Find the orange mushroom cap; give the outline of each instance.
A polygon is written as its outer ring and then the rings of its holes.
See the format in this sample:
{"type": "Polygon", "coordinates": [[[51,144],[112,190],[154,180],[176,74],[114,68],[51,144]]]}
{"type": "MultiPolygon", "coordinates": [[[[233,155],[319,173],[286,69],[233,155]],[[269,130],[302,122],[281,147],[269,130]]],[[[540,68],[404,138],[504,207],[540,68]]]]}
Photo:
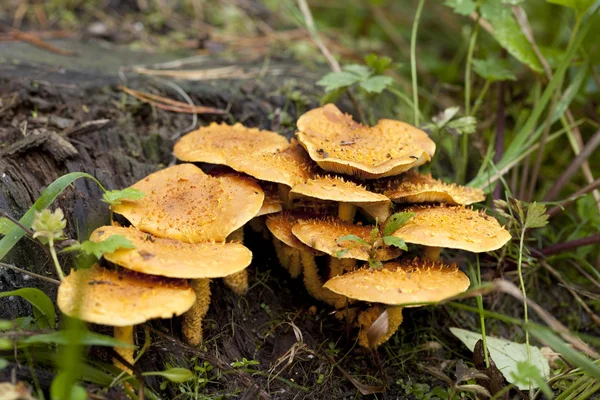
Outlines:
{"type": "Polygon", "coordinates": [[[321,255],[324,254],[302,243],[292,232],[292,227],[299,221],[303,214],[299,214],[287,212],[281,212],[283,213],[274,214],[267,217],[266,224],[269,230],[273,235],[276,238],[288,246],[313,255],[321,255]]]}

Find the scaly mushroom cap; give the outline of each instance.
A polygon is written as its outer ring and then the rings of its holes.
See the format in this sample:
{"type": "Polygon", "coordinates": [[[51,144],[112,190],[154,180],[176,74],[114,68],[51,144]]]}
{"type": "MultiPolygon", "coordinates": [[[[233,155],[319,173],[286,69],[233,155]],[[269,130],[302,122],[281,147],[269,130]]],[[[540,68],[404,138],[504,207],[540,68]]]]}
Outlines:
{"type": "Polygon", "coordinates": [[[213,177],[206,174],[199,168],[191,164],[181,164],[157,171],[131,186],[146,194],[142,199],[133,201],[124,201],[120,204],[113,206],[113,211],[124,216],[138,229],[160,237],[166,237],[192,243],[211,241],[223,242],[229,234],[242,226],[258,213],[264,200],[264,193],[258,184],[251,178],[232,175],[213,177]]]}
{"type": "Polygon", "coordinates": [[[286,245],[291,247],[313,255],[322,255],[322,253],[302,243],[292,232],[292,228],[299,220],[302,215],[288,212],[282,212],[282,213],[271,215],[267,217],[266,224],[269,230],[273,235],[276,238],[286,245]]]}
{"type": "MultiPolygon", "coordinates": [[[[355,235],[369,243],[371,232],[374,226],[369,226],[357,225],[332,218],[313,218],[315,219],[300,220],[292,227],[292,233],[302,242],[308,246],[338,258],[351,258],[365,261],[369,259],[369,247],[359,242],[349,240],[338,242],[339,238],[349,235],[355,235]]],[[[383,261],[392,259],[397,257],[401,254],[401,250],[395,247],[386,247],[378,249],[375,255],[375,259],[383,261]]]]}
{"type": "Polygon", "coordinates": [[[442,205],[437,207],[427,206],[408,207],[405,211],[413,212],[417,214],[392,235],[402,238],[405,242],[428,246],[460,249],[478,253],[495,250],[501,247],[511,239],[509,232],[499,224],[497,220],[482,211],[478,211],[460,206],[446,206],[442,205]]]}
{"type": "Polygon", "coordinates": [[[259,211],[255,217],[281,212],[283,208],[281,199],[280,199],[278,191],[275,185],[266,182],[262,182],[260,186],[263,190],[264,194],[264,200],[262,205],[259,211]]]}
{"type": "Polygon", "coordinates": [[[91,268],[72,271],[61,283],[58,290],[57,305],[64,314],[88,322],[111,326],[126,326],[140,324],[148,320],[158,318],[170,318],[184,313],[192,306],[196,298],[193,290],[185,280],[177,280],[140,274],[125,270],[114,271],[105,269],[96,265],[91,268]]]}
{"type": "Polygon", "coordinates": [[[386,196],[368,191],[367,189],[350,181],[346,181],[340,177],[328,176],[312,178],[305,183],[294,186],[289,193],[290,199],[293,199],[305,197],[314,198],[326,201],[333,201],[341,203],[350,203],[364,209],[368,214],[382,222],[389,218],[391,201],[386,196]]]}
{"type": "Polygon", "coordinates": [[[194,162],[202,162],[228,165],[228,159],[233,156],[261,153],[268,153],[286,149],[289,145],[286,138],[274,132],[245,127],[238,123],[234,125],[211,123],[210,125],[189,133],[182,137],[174,146],[174,153],[177,158],[183,161],[194,162]]]}
{"type": "Polygon", "coordinates": [[[413,171],[409,171],[401,175],[373,182],[374,191],[382,193],[396,203],[444,203],[452,205],[468,205],[485,200],[485,194],[481,189],[462,186],[454,184],[448,184],[436,179],[432,178],[430,174],[426,175],[413,171]]]}
{"type": "Polygon", "coordinates": [[[324,287],[336,293],[356,300],[394,305],[430,302],[437,302],[456,295],[467,290],[470,283],[469,278],[459,270],[455,264],[450,265],[437,261],[416,259],[410,260],[404,260],[385,263],[381,269],[364,268],[335,277],[326,282],[324,287]]]}
{"type": "Polygon", "coordinates": [[[245,173],[260,180],[282,184],[292,187],[305,182],[313,176],[316,171],[316,167],[304,150],[294,139],[289,147],[281,151],[266,153],[241,152],[236,155],[228,158],[228,165],[237,171],[245,173]]]}
{"type": "Polygon", "coordinates": [[[195,244],[185,243],[178,240],[155,237],[131,227],[104,226],[97,229],[92,233],[90,240],[96,242],[103,241],[113,235],[121,235],[130,240],[135,247],[134,249],[121,248],[111,253],[104,253],[104,259],[131,270],[145,274],[187,279],[213,278],[224,277],[243,270],[251,263],[252,257],[251,251],[239,243],[212,243],[208,242],[195,244]]]}
{"type": "Polygon", "coordinates": [[[380,120],[374,127],[365,126],[353,121],[352,117],[342,113],[334,104],[329,104],[310,111],[299,117],[297,124],[298,128],[297,139],[306,149],[313,160],[324,170],[357,176],[363,178],[372,179],[396,175],[430,161],[435,151],[436,145],[425,132],[403,122],[385,119],[380,120]]]}

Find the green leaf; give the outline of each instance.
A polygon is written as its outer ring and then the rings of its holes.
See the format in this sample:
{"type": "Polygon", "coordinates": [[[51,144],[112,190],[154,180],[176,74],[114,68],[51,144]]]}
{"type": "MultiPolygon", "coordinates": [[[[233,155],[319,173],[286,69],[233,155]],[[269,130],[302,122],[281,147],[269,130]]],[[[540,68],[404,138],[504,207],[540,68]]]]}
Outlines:
{"type": "Polygon", "coordinates": [[[2,370],[8,366],[9,364],[9,363],[6,359],[2,358],[0,358],[0,370],[2,370]]]}
{"type": "Polygon", "coordinates": [[[533,70],[540,73],[543,72],[543,68],[532,47],[523,33],[511,12],[510,7],[506,6],[499,0],[486,0],[482,2],[481,11],[482,16],[489,21],[493,28],[493,35],[497,42],[515,58],[528,66],[533,70]]]}
{"type": "Polygon", "coordinates": [[[182,368],[170,368],[166,370],[159,372],[146,372],[141,374],[144,376],[161,376],[167,379],[172,382],[179,383],[185,382],[193,378],[194,376],[193,372],[188,369],[182,368]]]}
{"type": "Polygon", "coordinates": [[[132,188],[126,188],[122,190],[113,190],[105,192],[102,197],[102,201],[112,206],[113,205],[121,204],[123,200],[138,200],[144,197],[145,195],[142,191],[132,188]]]}
{"type": "Polygon", "coordinates": [[[345,235],[340,237],[335,241],[339,244],[340,242],[347,241],[351,241],[360,243],[366,245],[370,246],[370,243],[369,243],[363,239],[355,235],[349,234],[351,235],[345,235]]]}
{"type": "Polygon", "coordinates": [[[529,386],[529,380],[533,381],[541,390],[545,394],[547,398],[552,398],[554,393],[546,381],[541,375],[537,367],[526,362],[517,362],[517,372],[511,372],[513,381],[519,384],[525,386],[529,386]]]}
{"type": "MultiPolygon", "coordinates": [[[[513,378],[513,374],[518,372],[518,362],[527,362],[527,345],[521,344],[498,338],[487,336],[487,348],[491,357],[508,382],[515,384],[521,390],[529,390],[529,382],[516,382],[513,378]]],[[[530,345],[531,361],[531,365],[539,371],[539,375],[543,377],[547,380],[550,374],[550,370],[548,362],[544,357],[538,347],[530,345]]],[[[482,338],[481,334],[457,328],[450,328],[451,332],[473,352],[476,342],[482,338]]],[[[532,381],[533,387],[539,387],[536,383],[532,381]]]]}
{"type": "Polygon", "coordinates": [[[67,399],[72,400],[84,400],[88,398],[87,393],[83,387],[74,382],[68,374],[61,372],[54,379],[51,385],[50,392],[51,400],[63,400],[67,399]]]}
{"type": "Polygon", "coordinates": [[[390,236],[401,228],[411,219],[417,214],[413,212],[400,212],[394,214],[390,216],[385,225],[384,229],[383,236],[386,237],[390,236]]]}
{"type": "Polygon", "coordinates": [[[351,64],[343,67],[343,70],[351,73],[355,75],[361,79],[359,80],[363,80],[366,79],[372,75],[373,71],[368,67],[364,65],[355,64],[351,64]]]}
{"type": "Polygon", "coordinates": [[[452,121],[448,122],[446,125],[447,128],[455,130],[459,134],[473,134],[476,130],[476,122],[477,122],[475,118],[471,116],[462,117],[452,121]]]}
{"type": "Polygon", "coordinates": [[[388,69],[391,67],[392,59],[386,56],[379,56],[372,53],[365,56],[365,62],[373,71],[375,75],[380,75],[384,73],[388,69]]]}
{"type": "Polygon", "coordinates": [[[369,93],[380,93],[384,90],[394,82],[392,78],[388,76],[372,76],[360,82],[359,86],[369,93]]]}
{"type": "Polygon", "coordinates": [[[516,81],[516,77],[511,71],[507,60],[494,59],[483,60],[475,59],[472,62],[476,73],[483,78],[491,82],[510,80],[516,81]]]}
{"type": "Polygon", "coordinates": [[[403,250],[406,251],[408,250],[407,246],[404,241],[403,239],[397,237],[391,236],[385,236],[383,239],[384,243],[388,246],[394,246],[403,250]]]}
{"type": "Polygon", "coordinates": [[[0,336],[0,351],[3,350],[8,350],[12,349],[14,345],[12,341],[10,339],[2,338],[0,336]]]}
{"type": "Polygon", "coordinates": [[[11,228],[15,227],[15,224],[13,223],[8,219],[4,217],[1,217],[0,220],[0,235],[5,235],[11,228]]]}
{"type": "Polygon", "coordinates": [[[316,84],[324,87],[325,92],[330,92],[350,86],[360,81],[360,77],[353,73],[346,71],[342,71],[340,72],[333,72],[329,73],[319,80],[316,84]]]}
{"type": "Polygon", "coordinates": [[[452,8],[455,13],[466,16],[476,11],[477,5],[474,0],[447,0],[443,3],[448,7],[452,8]]]}
{"type": "Polygon", "coordinates": [[[67,331],[63,330],[46,334],[40,334],[27,337],[19,342],[23,344],[43,344],[66,345],[78,344],[88,346],[120,347],[128,347],[135,348],[134,344],[128,344],[109,336],[104,335],[89,331],[79,332],[77,335],[77,342],[75,343],[71,340],[67,331]]]}
{"type": "Polygon", "coordinates": [[[348,87],[341,87],[341,88],[328,92],[323,96],[322,96],[320,100],[320,104],[321,106],[329,103],[336,103],[339,98],[344,94],[347,88],[348,87]]]}
{"type": "Polygon", "coordinates": [[[532,228],[538,228],[546,226],[548,223],[548,216],[546,213],[546,205],[540,204],[534,202],[530,203],[527,209],[527,213],[525,218],[524,227],[525,229],[532,228]]]}
{"type": "Polygon", "coordinates": [[[594,0],[547,0],[549,3],[556,4],[571,8],[575,10],[578,14],[582,14],[589,9],[594,2],[594,0]]]}
{"type": "Polygon", "coordinates": [[[54,305],[48,296],[41,290],[34,288],[24,288],[13,291],[7,292],[0,292],[0,298],[12,296],[19,296],[25,299],[32,305],[35,318],[37,323],[40,328],[53,328],[55,324],[56,316],[54,305]]]}
{"type": "Polygon", "coordinates": [[[9,320],[0,320],[0,331],[8,330],[12,328],[13,328],[13,322],[9,320]]]}
{"type": "Polygon", "coordinates": [[[135,248],[132,242],[128,239],[121,235],[112,235],[103,241],[99,242],[86,241],[81,244],[81,250],[88,254],[93,254],[96,258],[100,259],[104,253],[112,253],[119,249],[124,248],[131,249],[135,248]]]}
{"type": "Polygon", "coordinates": [[[454,107],[450,107],[445,109],[441,112],[432,118],[432,120],[437,128],[440,129],[444,128],[448,122],[450,122],[456,115],[460,111],[460,107],[456,106],[454,107]]]}
{"type": "Polygon", "coordinates": [[[371,259],[371,257],[368,261],[369,267],[372,269],[378,269],[382,267],[383,265],[382,261],[371,259]]]}
{"type": "Polygon", "coordinates": [[[343,249],[345,250],[340,250],[335,253],[335,257],[338,258],[342,258],[342,256],[343,256],[349,252],[349,250],[347,249],[343,249]]]}
{"type": "MultiPolygon", "coordinates": [[[[96,182],[103,191],[103,186],[92,176],[86,173],[78,172],[74,172],[62,176],[53,182],[42,192],[40,196],[24,216],[20,219],[20,223],[27,228],[31,228],[35,212],[47,208],[64,189],[76,180],[80,178],[89,178],[96,182]]],[[[2,260],[6,255],[23,236],[25,233],[21,228],[14,226],[5,235],[0,241],[0,260],[2,260]]]]}

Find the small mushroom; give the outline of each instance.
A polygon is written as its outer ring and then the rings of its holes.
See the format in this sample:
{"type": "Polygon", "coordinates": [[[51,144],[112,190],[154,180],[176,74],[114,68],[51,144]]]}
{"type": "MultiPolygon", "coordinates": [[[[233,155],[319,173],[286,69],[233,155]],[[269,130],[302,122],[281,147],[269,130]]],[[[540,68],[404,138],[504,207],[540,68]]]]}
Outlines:
{"type": "Polygon", "coordinates": [[[275,132],[246,127],[238,123],[234,125],[212,123],[208,126],[202,127],[183,136],[174,146],[174,154],[179,160],[190,162],[203,162],[215,164],[229,165],[227,159],[242,154],[252,154],[269,153],[286,149],[289,145],[287,139],[275,132]]]}
{"type": "MultiPolygon", "coordinates": [[[[57,304],[61,311],[68,316],[88,322],[114,327],[114,337],[133,346],[133,326],[157,318],[170,318],[184,313],[195,303],[196,295],[186,281],[140,274],[125,270],[113,271],[95,265],[88,269],[73,270],[61,283],[58,290],[57,304]]],[[[115,349],[128,363],[133,364],[133,347],[115,349]]]]}
{"type": "Polygon", "coordinates": [[[405,211],[415,212],[415,216],[392,235],[401,238],[406,242],[426,246],[426,257],[435,260],[439,259],[440,248],[449,248],[460,249],[478,253],[496,250],[506,244],[511,238],[510,233],[493,218],[482,211],[478,211],[462,206],[450,206],[441,205],[437,206],[417,206],[409,207],[405,211]]]}
{"type": "Polygon", "coordinates": [[[412,170],[400,175],[379,180],[373,181],[372,187],[375,192],[383,194],[396,203],[445,203],[451,205],[468,205],[485,200],[485,194],[481,189],[462,186],[454,184],[448,184],[436,179],[432,178],[430,174],[424,175],[412,170]]]}
{"type": "Polygon", "coordinates": [[[350,175],[366,179],[373,179],[396,175],[430,161],[435,151],[436,145],[425,132],[406,123],[382,118],[374,127],[364,126],[352,120],[352,116],[342,113],[334,104],[328,104],[322,107],[311,110],[300,117],[297,123],[298,130],[297,135],[298,140],[313,159],[323,170],[350,175]]]}
{"type": "MultiPolygon", "coordinates": [[[[401,307],[417,307],[422,303],[438,302],[463,292],[468,289],[470,282],[468,277],[458,269],[455,264],[449,265],[438,261],[428,260],[421,260],[417,258],[384,263],[383,268],[377,269],[364,268],[335,277],[326,282],[324,287],[336,293],[352,299],[372,303],[386,304],[393,307],[387,309],[389,321],[387,333],[380,337],[374,345],[378,346],[388,340],[397,329],[402,320],[401,313],[401,307]]],[[[365,314],[357,320],[363,324],[359,338],[359,342],[362,346],[369,347],[369,341],[366,335],[370,326],[368,322],[373,322],[378,316],[376,311],[383,309],[380,307],[375,310],[367,310],[365,314]]]]}
{"type": "Polygon", "coordinates": [[[321,200],[338,202],[338,218],[347,222],[353,223],[356,206],[361,208],[374,218],[383,222],[389,217],[391,201],[386,196],[371,192],[361,186],[340,177],[330,176],[322,176],[311,179],[304,183],[294,186],[291,190],[289,194],[291,200],[304,197],[313,198],[321,200]]]}

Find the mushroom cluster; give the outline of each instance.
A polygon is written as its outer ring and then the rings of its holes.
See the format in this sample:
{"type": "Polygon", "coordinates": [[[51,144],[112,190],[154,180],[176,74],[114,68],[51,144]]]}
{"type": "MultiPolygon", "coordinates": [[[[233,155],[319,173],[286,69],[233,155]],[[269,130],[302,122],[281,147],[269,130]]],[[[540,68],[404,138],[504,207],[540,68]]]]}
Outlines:
{"type": "MultiPolygon", "coordinates": [[[[174,155],[184,163],[154,173],[131,186],[146,194],[143,198],[112,206],[112,210],[126,218],[132,226],[107,226],[96,229],[91,239],[99,242],[116,233],[128,238],[135,247],[105,254],[105,259],[120,268],[110,270],[96,266],[92,270],[72,272],[59,289],[59,305],[64,312],[92,322],[116,325],[115,334],[127,342],[132,342],[131,326],[149,319],[183,314],[183,334],[190,344],[196,345],[202,342],[201,322],[210,305],[210,279],[220,278],[239,295],[244,294],[248,287],[247,268],[253,255],[242,243],[244,225],[271,237],[279,261],[293,279],[303,276],[304,285],[311,296],[338,309],[335,315],[360,327],[359,344],[373,348],[390,338],[402,321],[402,307],[440,301],[466,290],[470,280],[454,264],[449,265],[439,260],[441,248],[449,248],[480,252],[499,249],[511,236],[494,218],[466,206],[484,199],[483,191],[445,183],[413,170],[430,161],[436,146],[425,132],[403,122],[383,119],[374,127],[362,126],[330,103],[301,115],[297,123],[297,139],[288,140],[277,133],[234,125],[214,123],[187,134],[175,144],[174,155]],[[391,232],[386,232],[386,238],[401,238],[405,243],[423,246],[421,257],[411,256],[384,241],[375,249],[368,246],[394,216],[393,212],[412,212],[415,216],[391,232]],[[386,317],[384,335],[368,335],[371,324],[386,317]],[[85,282],[85,296],[76,296],[75,282],[85,282]],[[141,312],[147,303],[160,305],[157,311],[141,312]],[[206,172],[192,163],[214,164],[206,172]],[[126,298],[127,306],[119,306],[116,298],[126,298]],[[106,302],[95,300],[105,296],[115,297],[106,302]],[[167,295],[178,300],[161,301],[167,295]],[[126,291],[127,284],[137,289],[126,291]]],[[[132,359],[132,353],[123,353],[128,361],[132,359]]]]}

